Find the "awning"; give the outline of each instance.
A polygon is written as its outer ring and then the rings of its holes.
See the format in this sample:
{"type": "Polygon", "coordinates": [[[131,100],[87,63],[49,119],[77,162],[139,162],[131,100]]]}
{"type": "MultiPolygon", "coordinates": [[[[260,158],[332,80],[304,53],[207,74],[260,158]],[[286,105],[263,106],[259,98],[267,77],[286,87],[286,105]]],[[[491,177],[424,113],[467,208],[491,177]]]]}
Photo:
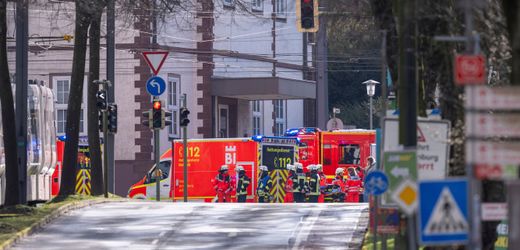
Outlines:
{"type": "Polygon", "coordinates": [[[212,95],[217,96],[249,100],[263,100],[286,99],[316,99],[316,86],[314,81],[291,79],[276,77],[263,77],[241,78],[224,78],[214,77],[212,80],[212,95]]]}

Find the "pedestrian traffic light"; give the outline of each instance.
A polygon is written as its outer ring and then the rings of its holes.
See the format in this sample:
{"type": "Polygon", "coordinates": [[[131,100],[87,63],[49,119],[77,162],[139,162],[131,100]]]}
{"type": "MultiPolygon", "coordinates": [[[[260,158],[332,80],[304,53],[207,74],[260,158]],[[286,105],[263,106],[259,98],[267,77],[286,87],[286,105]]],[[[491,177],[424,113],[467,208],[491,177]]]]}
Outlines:
{"type": "Polygon", "coordinates": [[[162,129],[172,124],[172,121],[170,119],[166,119],[172,116],[172,113],[163,109],[162,111],[162,115],[161,122],[162,120],[161,129],[162,129]]]}
{"type": "Polygon", "coordinates": [[[297,27],[299,32],[317,32],[319,27],[318,23],[318,17],[319,13],[318,8],[318,0],[297,0],[296,12],[297,16],[297,27]]]}
{"type": "Polygon", "coordinates": [[[181,127],[186,127],[190,122],[189,118],[188,120],[188,114],[189,116],[190,112],[186,107],[181,107],[180,110],[180,119],[179,123],[181,127]]]}
{"type": "Polygon", "coordinates": [[[153,103],[153,128],[156,129],[161,129],[162,121],[162,111],[163,113],[162,106],[162,101],[160,100],[154,100],[153,103]]]}
{"type": "Polygon", "coordinates": [[[149,110],[142,113],[143,117],[145,117],[145,120],[141,123],[145,126],[151,129],[153,129],[153,119],[152,112],[153,111],[149,110]]]}
{"type": "Polygon", "coordinates": [[[117,133],[117,104],[112,103],[108,105],[108,132],[113,133],[113,134],[117,133]]]}
{"type": "Polygon", "coordinates": [[[107,108],[107,95],[106,90],[102,89],[103,90],[99,90],[96,94],[96,98],[97,100],[96,105],[99,110],[106,110],[107,108]]]}

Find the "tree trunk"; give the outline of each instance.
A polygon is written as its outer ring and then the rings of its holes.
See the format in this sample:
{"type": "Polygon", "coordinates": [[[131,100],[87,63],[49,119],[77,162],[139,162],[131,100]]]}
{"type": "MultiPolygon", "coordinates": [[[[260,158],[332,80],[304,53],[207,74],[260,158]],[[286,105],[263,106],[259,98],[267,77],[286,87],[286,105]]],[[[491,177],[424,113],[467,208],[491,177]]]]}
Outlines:
{"type": "Polygon", "coordinates": [[[87,44],[87,35],[91,17],[88,10],[90,7],[88,1],[82,0],[76,0],[76,16],[75,25],[74,46],[73,61],[71,77],[71,83],[67,110],[66,139],[64,157],[63,163],[62,180],[60,187],[60,196],[67,196],[75,193],[75,178],[77,159],[80,122],[81,105],[82,101],[83,84],[85,71],[85,63],[87,44]]]}
{"type": "Polygon", "coordinates": [[[511,85],[520,85],[520,19],[519,15],[520,9],[520,3],[516,0],[502,0],[502,3],[506,20],[509,37],[510,45],[512,49],[512,60],[511,85]]]}
{"type": "Polygon", "coordinates": [[[97,99],[96,94],[98,90],[98,84],[93,83],[94,80],[99,80],[100,68],[99,64],[100,60],[99,51],[100,53],[100,35],[101,9],[99,12],[95,12],[91,22],[89,33],[89,43],[90,48],[89,53],[89,69],[88,92],[88,139],[91,163],[91,178],[92,195],[99,195],[103,194],[103,174],[99,127],[98,110],[96,103],[97,99]]]}
{"type": "Polygon", "coordinates": [[[9,73],[6,42],[7,38],[7,19],[6,14],[7,0],[0,0],[0,90],[0,96],[2,123],[6,163],[6,190],[10,191],[5,193],[5,206],[15,205],[20,203],[19,196],[19,180],[17,158],[16,133],[15,117],[14,102],[10,80],[9,73]]]}

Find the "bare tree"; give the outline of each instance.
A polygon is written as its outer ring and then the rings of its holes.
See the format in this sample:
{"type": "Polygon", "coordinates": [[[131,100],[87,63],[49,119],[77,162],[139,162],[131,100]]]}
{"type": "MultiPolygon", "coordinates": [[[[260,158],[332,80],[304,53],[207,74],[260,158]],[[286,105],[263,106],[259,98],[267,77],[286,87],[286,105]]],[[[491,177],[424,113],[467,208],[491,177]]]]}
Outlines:
{"type": "Polygon", "coordinates": [[[507,28],[509,35],[509,39],[512,50],[512,60],[511,67],[512,65],[511,78],[511,85],[520,85],[520,18],[519,14],[520,10],[520,3],[516,0],[502,0],[503,9],[506,18],[507,28]]]}
{"type": "Polygon", "coordinates": [[[0,0],[0,90],[1,88],[0,94],[1,110],[3,129],[5,151],[6,163],[6,189],[10,191],[6,193],[5,204],[6,206],[19,204],[20,202],[19,198],[18,171],[17,157],[16,134],[15,117],[14,102],[9,73],[7,53],[7,18],[6,14],[7,4],[7,0],[0,0]]]}
{"type": "Polygon", "coordinates": [[[88,105],[88,140],[91,163],[91,178],[92,195],[99,195],[103,194],[103,173],[101,152],[100,143],[100,135],[98,125],[98,109],[96,105],[96,94],[98,89],[98,85],[93,83],[94,80],[98,80],[100,76],[100,26],[102,13],[105,6],[104,1],[98,0],[94,8],[90,25],[89,34],[89,74],[87,87],[88,91],[87,101],[88,105]]]}
{"type": "Polygon", "coordinates": [[[76,6],[75,10],[76,16],[75,20],[74,45],[70,91],[67,110],[66,134],[67,140],[65,147],[62,176],[62,181],[60,187],[60,196],[65,196],[74,194],[75,190],[75,172],[77,161],[79,134],[82,97],[85,69],[86,49],[87,51],[88,28],[92,19],[92,11],[93,7],[97,2],[93,0],[75,0],[76,6]]]}

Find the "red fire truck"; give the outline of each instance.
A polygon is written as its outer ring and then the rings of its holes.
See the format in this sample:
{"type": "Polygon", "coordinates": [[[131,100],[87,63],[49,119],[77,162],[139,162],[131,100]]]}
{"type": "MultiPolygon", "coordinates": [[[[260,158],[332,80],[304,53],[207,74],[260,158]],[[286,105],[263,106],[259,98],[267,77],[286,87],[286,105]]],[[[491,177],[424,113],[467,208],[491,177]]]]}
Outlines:
{"type": "MultiPolygon", "coordinates": [[[[221,165],[228,165],[230,175],[235,176],[235,168],[238,164],[244,167],[247,175],[251,177],[252,181],[248,189],[248,200],[252,201],[254,198],[254,188],[256,184],[256,171],[258,159],[258,154],[257,143],[249,138],[232,138],[228,139],[221,138],[217,139],[192,139],[188,141],[187,153],[188,155],[188,200],[198,200],[210,202],[215,198],[215,193],[211,180],[217,175],[217,171],[221,165]]],[[[174,141],[172,146],[173,152],[171,148],[161,156],[159,167],[163,174],[160,184],[161,199],[183,200],[184,196],[184,183],[183,156],[184,150],[182,141],[174,141]]],[[[155,164],[140,181],[130,187],[127,197],[142,199],[155,199],[156,195],[156,184],[152,176],[155,171],[155,164]]]]}
{"type": "MultiPolygon", "coordinates": [[[[357,186],[361,188],[361,174],[355,169],[359,166],[362,170],[366,164],[366,158],[371,155],[371,146],[375,141],[375,132],[366,130],[356,130],[324,132],[314,128],[303,128],[288,131],[285,137],[275,137],[264,139],[260,136],[249,138],[192,139],[188,141],[188,200],[213,201],[215,196],[211,180],[215,177],[221,165],[228,165],[230,175],[235,176],[235,166],[240,165],[246,169],[247,175],[251,177],[252,181],[248,189],[248,201],[254,201],[254,191],[257,184],[257,168],[261,159],[271,168],[284,172],[281,176],[286,177],[285,164],[293,164],[295,160],[300,161],[305,167],[311,164],[321,164],[329,182],[334,178],[334,174],[337,167],[343,167],[352,187],[357,186]],[[271,147],[286,147],[291,148],[289,144],[284,146],[279,142],[285,140],[294,141],[295,136],[299,143],[296,151],[300,160],[286,156],[266,154],[260,159],[263,142],[271,147]],[[283,164],[278,161],[284,158],[283,164]]],[[[162,155],[159,166],[163,173],[163,177],[160,183],[162,200],[168,198],[174,201],[183,200],[184,196],[184,185],[183,148],[182,141],[174,141],[172,146],[173,150],[169,150],[162,155]]],[[[156,191],[155,181],[151,177],[155,170],[154,165],[141,180],[130,188],[128,194],[129,198],[155,199],[156,191]]]]}

